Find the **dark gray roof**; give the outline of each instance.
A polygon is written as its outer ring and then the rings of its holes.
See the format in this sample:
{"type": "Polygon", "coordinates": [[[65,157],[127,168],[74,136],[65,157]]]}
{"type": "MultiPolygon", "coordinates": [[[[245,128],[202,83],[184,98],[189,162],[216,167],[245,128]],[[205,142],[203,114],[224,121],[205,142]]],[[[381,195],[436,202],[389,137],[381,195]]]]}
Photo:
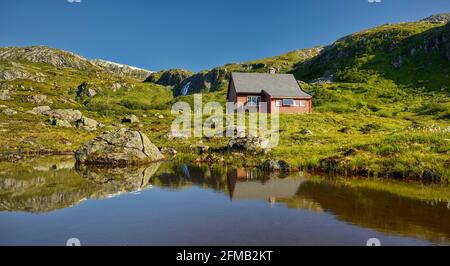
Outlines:
{"type": "Polygon", "coordinates": [[[258,94],[265,90],[269,95],[277,97],[312,97],[308,94],[306,92],[302,91],[295,78],[292,74],[283,74],[249,73],[232,73],[232,79],[234,82],[236,93],[254,93],[258,94]]]}

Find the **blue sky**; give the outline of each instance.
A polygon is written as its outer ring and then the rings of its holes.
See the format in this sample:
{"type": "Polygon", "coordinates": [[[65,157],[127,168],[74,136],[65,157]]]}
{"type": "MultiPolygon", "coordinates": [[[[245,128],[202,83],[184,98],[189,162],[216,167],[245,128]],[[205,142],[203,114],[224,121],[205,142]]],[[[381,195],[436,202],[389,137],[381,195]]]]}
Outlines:
{"type": "Polygon", "coordinates": [[[0,46],[12,46],[45,45],[75,52],[89,58],[101,58],[154,70],[174,68],[182,68],[196,71],[234,62],[242,62],[280,54],[292,50],[311,47],[322,44],[328,44],[345,35],[382,24],[417,20],[436,13],[450,12],[450,0],[384,0],[380,3],[369,3],[369,0],[225,0],[81,0],[81,3],[68,3],[72,0],[0,0],[0,46]]]}

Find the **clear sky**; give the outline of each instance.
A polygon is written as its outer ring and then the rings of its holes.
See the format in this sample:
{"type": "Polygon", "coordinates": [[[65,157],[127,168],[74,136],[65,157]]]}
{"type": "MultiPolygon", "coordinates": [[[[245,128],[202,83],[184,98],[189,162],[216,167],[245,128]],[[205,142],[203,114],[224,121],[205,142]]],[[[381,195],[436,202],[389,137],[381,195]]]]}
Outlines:
{"type": "Polygon", "coordinates": [[[89,58],[100,58],[154,70],[174,68],[182,68],[196,71],[234,62],[242,62],[280,54],[289,51],[324,44],[328,44],[345,35],[382,24],[417,20],[436,13],[450,12],[450,0],[222,0],[32,0],[0,0],[0,46],[14,46],[45,45],[78,53],[89,58]]]}

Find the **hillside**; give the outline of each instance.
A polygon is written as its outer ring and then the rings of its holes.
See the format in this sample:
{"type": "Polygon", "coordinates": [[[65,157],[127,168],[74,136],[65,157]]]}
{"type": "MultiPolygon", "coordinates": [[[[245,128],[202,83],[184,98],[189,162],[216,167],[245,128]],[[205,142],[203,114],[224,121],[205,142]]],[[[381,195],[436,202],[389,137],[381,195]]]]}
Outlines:
{"type": "Polygon", "coordinates": [[[272,67],[279,73],[285,73],[291,71],[296,63],[302,62],[312,58],[318,55],[323,47],[315,47],[315,48],[292,51],[288,53],[279,56],[242,63],[237,63],[229,64],[209,70],[196,73],[178,69],[161,71],[150,75],[146,82],[151,82],[165,86],[174,86],[174,96],[184,96],[187,94],[202,92],[211,92],[225,90],[227,87],[230,72],[252,72],[267,73],[272,67]]]}
{"type": "Polygon", "coordinates": [[[75,150],[84,142],[96,136],[100,131],[129,126],[143,131],[160,147],[177,148],[179,160],[192,160],[200,156],[192,153],[192,146],[203,145],[220,150],[227,145],[228,138],[200,139],[167,139],[171,123],[176,116],[171,114],[171,105],[180,99],[192,104],[194,93],[204,92],[204,101],[225,102],[229,73],[234,72],[267,72],[271,67],[280,73],[293,73],[306,91],[313,95],[314,114],[305,116],[281,115],[281,139],[279,147],[264,155],[240,157],[232,154],[219,154],[225,161],[240,165],[257,165],[267,158],[283,159],[295,167],[307,170],[316,170],[355,175],[450,180],[450,142],[450,23],[445,13],[416,22],[384,25],[347,36],[328,46],[293,51],[282,55],[244,63],[233,63],[197,73],[179,69],[150,73],[143,83],[146,70],[100,60],[89,60],[75,54],[44,46],[0,48],[0,159],[20,158],[24,154],[42,154],[75,150]],[[44,113],[49,109],[72,109],[81,111],[84,120],[70,123],[50,120],[44,113]],[[124,125],[121,120],[127,114],[137,115],[139,122],[124,125]]]}

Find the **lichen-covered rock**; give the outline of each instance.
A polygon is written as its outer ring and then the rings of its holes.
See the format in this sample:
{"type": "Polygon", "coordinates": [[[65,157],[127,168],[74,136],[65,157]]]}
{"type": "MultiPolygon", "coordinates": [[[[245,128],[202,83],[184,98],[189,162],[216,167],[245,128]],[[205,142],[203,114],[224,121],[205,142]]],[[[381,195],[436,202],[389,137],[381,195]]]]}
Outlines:
{"type": "Polygon", "coordinates": [[[50,124],[54,126],[66,128],[71,128],[72,126],[69,121],[61,119],[54,118],[50,118],[49,121],[50,124]]]}
{"type": "Polygon", "coordinates": [[[138,165],[162,160],[164,157],[157,147],[150,141],[146,135],[140,132],[125,128],[123,128],[116,131],[109,131],[84,144],[76,153],[76,159],[79,164],[104,165],[138,165]]]}
{"type": "Polygon", "coordinates": [[[189,136],[187,133],[184,132],[172,131],[168,133],[163,137],[169,140],[179,139],[186,140],[190,137],[189,136]]]}
{"type": "Polygon", "coordinates": [[[31,103],[39,104],[46,103],[52,103],[52,100],[49,100],[47,96],[45,95],[39,94],[37,95],[31,95],[26,97],[26,101],[30,102],[31,103]]]}
{"type": "Polygon", "coordinates": [[[262,168],[262,170],[270,172],[283,171],[289,171],[290,167],[288,163],[284,161],[281,160],[279,161],[271,159],[269,159],[264,162],[261,168],[262,168]]]}
{"type": "Polygon", "coordinates": [[[243,137],[241,136],[234,137],[229,141],[228,146],[232,151],[237,151],[258,152],[263,152],[268,149],[269,149],[269,140],[261,137],[247,135],[243,137]]]}
{"type": "Polygon", "coordinates": [[[51,118],[62,120],[65,120],[71,123],[79,120],[82,118],[82,114],[81,112],[77,110],[67,109],[57,109],[55,110],[50,110],[43,113],[51,118]]]}
{"type": "Polygon", "coordinates": [[[139,118],[135,115],[127,115],[129,116],[125,116],[122,120],[122,123],[137,123],[139,122],[139,118]]]}
{"type": "Polygon", "coordinates": [[[48,106],[37,106],[39,107],[35,107],[30,111],[29,112],[33,114],[42,114],[51,110],[52,109],[48,106]]]}
{"type": "Polygon", "coordinates": [[[77,128],[89,131],[94,131],[98,129],[98,128],[102,126],[100,123],[93,119],[87,118],[88,117],[83,117],[79,120],[78,120],[76,124],[77,128]]]}
{"type": "Polygon", "coordinates": [[[85,97],[92,98],[98,94],[98,92],[102,89],[98,88],[94,88],[96,87],[92,84],[87,82],[83,82],[77,89],[77,97],[85,97]]]}
{"type": "Polygon", "coordinates": [[[9,116],[16,115],[17,113],[18,112],[12,109],[6,109],[2,111],[4,112],[3,113],[9,116]]]}
{"type": "Polygon", "coordinates": [[[6,101],[11,100],[11,94],[12,94],[10,90],[0,90],[0,100],[6,101]]]}

